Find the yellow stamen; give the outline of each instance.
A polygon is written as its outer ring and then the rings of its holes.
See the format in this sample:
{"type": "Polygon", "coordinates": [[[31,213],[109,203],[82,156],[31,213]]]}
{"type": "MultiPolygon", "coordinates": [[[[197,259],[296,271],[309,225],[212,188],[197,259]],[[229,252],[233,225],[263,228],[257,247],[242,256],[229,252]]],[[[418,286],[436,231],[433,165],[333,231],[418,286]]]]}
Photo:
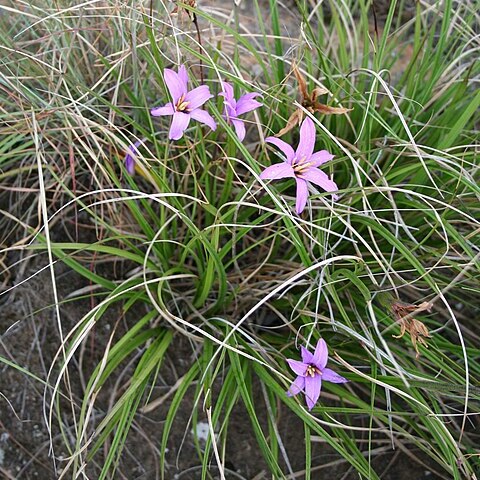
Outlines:
{"type": "Polygon", "coordinates": [[[299,173],[303,173],[306,170],[311,167],[312,163],[313,162],[308,162],[301,164],[301,163],[294,167],[295,172],[301,174],[299,173]]]}
{"type": "Polygon", "coordinates": [[[311,376],[313,379],[315,376],[316,375],[322,375],[322,372],[316,367],[312,365],[309,365],[306,370],[306,374],[307,376],[311,376]]]}
{"type": "Polygon", "coordinates": [[[295,174],[300,175],[310,168],[312,166],[312,162],[306,162],[305,164],[306,157],[302,157],[298,162],[295,158],[292,163],[292,164],[295,174]]]}
{"type": "Polygon", "coordinates": [[[189,102],[186,102],[185,99],[185,95],[182,95],[179,99],[176,105],[176,111],[182,112],[186,110],[189,104],[189,102]]]}

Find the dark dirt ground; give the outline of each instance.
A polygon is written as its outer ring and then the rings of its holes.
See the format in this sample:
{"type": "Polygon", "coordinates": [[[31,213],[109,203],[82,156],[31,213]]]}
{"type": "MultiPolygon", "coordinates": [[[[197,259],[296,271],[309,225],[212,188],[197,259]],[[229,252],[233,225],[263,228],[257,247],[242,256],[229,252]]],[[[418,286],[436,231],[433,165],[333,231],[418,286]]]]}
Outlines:
{"type": "MultiPolygon", "coordinates": [[[[43,385],[9,366],[3,366],[0,371],[0,390],[4,397],[0,399],[0,479],[56,479],[51,459],[48,455],[48,435],[43,416],[43,385]]],[[[16,289],[2,302],[0,321],[0,355],[15,362],[36,376],[45,379],[50,363],[58,349],[59,341],[48,271],[44,271],[16,289]]],[[[146,480],[158,478],[158,452],[163,424],[171,398],[148,414],[138,415],[128,440],[126,449],[116,478],[146,480]]],[[[243,405],[238,404],[234,411],[229,429],[231,439],[226,456],[226,465],[230,472],[226,479],[268,479],[267,468],[256,443],[243,405]]],[[[188,423],[194,401],[192,388],[184,401],[174,424],[169,444],[167,479],[197,480],[201,478],[201,470],[195,449],[191,427],[188,423]]],[[[387,437],[382,437],[374,447],[373,465],[384,480],[434,480],[441,477],[434,474],[429,460],[416,451],[392,450],[387,437]]],[[[74,367],[70,373],[75,399],[79,401],[85,372],[99,355],[121,313],[116,309],[110,309],[96,329],[93,339],[86,342],[85,360],[81,372],[74,367]]],[[[161,374],[153,391],[152,398],[161,397],[186,370],[192,358],[192,349],[187,340],[177,337],[169,350],[169,360],[164,363],[161,374]]],[[[304,467],[304,438],[302,425],[294,415],[283,409],[279,417],[278,428],[294,472],[300,473],[297,478],[304,478],[301,473],[304,467]]],[[[329,480],[357,479],[358,475],[326,444],[314,442],[312,448],[312,465],[316,466],[312,478],[323,478],[328,476],[329,480]]],[[[73,292],[87,286],[84,279],[59,265],[56,271],[60,298],[65,299],[73,292]]],[[[90,308],[90,299],[64,304],[61,308],[62,323],[65,331],[74,326],[90,308]]],[[[99,418],[108,408],[110,398],[108,387],[105,396],[97,404],[99,418]]],[[[68,455],[60,441],[58,432],[54,432],[57,459],[68,455]]],[[[258,388],[255,400],[260,416],[264,405],[262,391],[258,388]]],[[[25,277],[38,271],[40,258],[32,260],[25,277]]],[[[90,468],[90,479],[96,479],[95,468],[90,468]]],[[[216,468],[212,464],[211,473],[215,479],[216,468]]],[[[66,417],[63,423],[68,426],[70,420],[66,417]]],[[[79,365],[78,357],[73,365],[79,365]]]]}
{"type": "MultiPolygon", "coordinates": [[[[3,366],[0,372],[0,390],[4,396],[0,401],[0,479],[57,479],[48,453],[48,435],[43,417],[43,388],[41,384],[11,367],[3,366]]],[[[44,380],[59,343],[48,271],[44,271],[16,289],[2,302],[0,321],[0,355],[15,362],[44,380]]],[[[163,423],[170,401],[161,406],[148,414],[138,416],[128,441],[118,478],[145,480],[158,478],[158,451],[163,423]]],[[[265,463],[257,447],[243,406],[239,405],[234,411],[229,429],[231,441],[226,456],[231,479],[267,479],[265,463]]],[[[172,433],[167,461],[169,466],[167,479],[195,480],[201,476],[190,426],[188,422],[194,400],[192,391],[186,398],[176,419],[172,433]]],[[[404,479],[433,480],[438,478],[429,466],[429,461],[414,451],[392,450],[385,436],[378,445],[372,462],[385,480],[404,479]],[[415,457],[423,458],[424,464],[417,463],[415,457]]],[[[151,398],[161,397],[185,371],[192,357],[190,344],[179,336],[170,349],[170,360],[165,362],[151,398]]],[[[277,424],[294,472],[301,472],[304,467],[303,427],[295,416],[284,410],[277,424]]],[[[353,479],[359,478],[334,451],[324,444],[314,443],[312,464],[319,468],[312,478],[353,479]]],[[[86,354],[92,359],[83,363],[83,369],[98,356],[121,312],[112,308],[97,327],[93,341],[87,341],[86,354]]],[[[73,292],[86,286],[85,280],[60,265],[56,271],[59,284],[59,297],[65,299],[73,292]]],[[[90,307],[90,299],[64,304],[60,311],[65,332],[76,324],[90,307]]],[[[81,372],[73,368],[71,375],[72,386],[78,401],[83,381],[81,372]]],[[[25,275],[31,275],[38,271],[39,258],[33,260],[25,275]]],[[[99,414],[108,408],[109,394],[98,405],[99,414]]],[[[55,443],[57,447],[56,453],[59,458],[66,455],[57,436],[55,443]]],[[[259,387],[255,401],[261,414],[263,398],[259,387]]],[[[215,467],[210,471],[215,479],[215,467]]],[[[96,478],[93,470],[89,478],[96,478]]],[[[69,419],[65,418],[65,425],[69,425],[69,419]]]]}
{"type": "MultiPolygon", "coordinates": [[[[60,343],[49,271],[37,272],[48,263],[44,253],[24,260],[16,267],[11,269],[11,276],[5,279],[5,289],[17,284],[15,289],[0,298],[0,355],[43,380],[47,377],[48,371],[60,343]]],[[[43,412],[44,390],[42,383],[3,362],[0,365],[0,479],[51,480],[57,478],[49,452],[49,438],[43,412]]],[[[170,397],[162,406],[147,414],[138,415],[128,441],[116,478],[132,480],[148,480],[158,478],[158,451],[164,419],[171,400],[170,397]]],[[[230,441],[226,455],[227,480],[234,479],[260,480],[269,478],[265,463],[257,447],[244,407],[239,404],[234,410],[230,427],[230,441]]],[[[193,403],[193,392],[189,392],[176,419],[171,436],[167,458],[168,466],[167,480],[193,480],[202,478],[189,421],[193,403]]],[[[378,440],[372,463],[383,480],[434,480],[441,477],[436,475],[430,461],[419,452],[391,448],[388,437],[378,440]]],[[[102,353],[102,348],[122,314],[119,309],[110,309],[96,328],[95,334],[86,342],[83,359],[75,358],[71,372],[72,389],[77,400],[81,398],[86,373],[83,369],[93,366],[102,353]]],[[[89,298],[64,303],[71,293],[88,286],[84,279],[61,264],[57,264],[55,270],[61,303],[60,311],[64,333],[76,325],[96,300],[89,298]]],[[[313,479],[356,480],[358,476],[329,446],[314,441],[312,449],[314,470],[313,479]]],[[[303,427],[295,416],[283,410],[278,422],[278,428],[294,472],[299,472],[296,478],[303,479],[304,445],[303,427]]],[[[192,349],[187,340],[177,337],[169,354],[170,360],[165,362],[151,398],[161,397],[185,371],[192,356],[192,349]]],[[[298,29],[298,17],[293,9],[286,8],[282,17],[287,30],[298,29]]],[[[66,454],[57,430],[53,432],[58,465],[66,454]]],[[[110,398],[108,393],[98,403],[99,416],[108,409],[110,398]]],[[[108,272],[110,278],[123,278],[125,273],[119,264],[108,272]]],[[[389,2],[376,2],[380,22],[389,2]]],[[[247,19],[252,5],[244,1],[241,6],[247,18],[246,23],[251,26],[255,24],[247,19]]],[[[255,402],[261,412],[264,398],[259,387],[255,402]]],[[[16,253],[5,260],[10,265],[22,258],[16,253]]],[[[223,8],[227,2],[209,1],[210,5],[223,8]]],[[[97,471],[93,466],[89,473],[92,480],[96,479],[97,471]]],[[[67,431],[72,418],[64,417],[63,421],[67,431]]],[[[213,478],[218,478],[216,468],[212,465],[210,472],[213,478]]],[[[132,319],[122,319],[120,324],[127,325],[132,319]]],[[[66,238],[58,231],[59,241],[66,238]]],[[[118,379],[121,384],[127,380],[118,379]]]]}

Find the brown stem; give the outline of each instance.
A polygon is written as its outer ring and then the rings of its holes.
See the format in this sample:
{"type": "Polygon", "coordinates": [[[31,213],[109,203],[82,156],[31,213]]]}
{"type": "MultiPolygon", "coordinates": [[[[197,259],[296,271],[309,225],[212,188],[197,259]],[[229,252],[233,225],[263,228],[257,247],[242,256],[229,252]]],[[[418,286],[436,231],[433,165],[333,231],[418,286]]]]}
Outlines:
{"type": "MultiPolygon", "coordinates": [[[[192,20],[196,28],[198,41],[199,43],[199,50],[200,56],[202,53],[202,49],[203,49],[200,31],[196,14],[192,11],[192,20]]],[[[199,58],[200,62],[200,74],[201,82],[203,85],[204,81],[204,77],[203,64],[201,57],[199,58]]]]}

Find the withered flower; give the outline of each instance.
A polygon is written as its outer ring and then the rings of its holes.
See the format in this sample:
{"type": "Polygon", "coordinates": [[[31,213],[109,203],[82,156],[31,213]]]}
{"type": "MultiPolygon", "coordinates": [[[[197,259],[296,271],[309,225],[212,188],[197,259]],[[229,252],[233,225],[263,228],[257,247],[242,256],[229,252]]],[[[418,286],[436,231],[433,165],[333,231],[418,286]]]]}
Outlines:
{"type": "MultiPolygon", "coordinates": [[[[317,101],[319,96],[329,93],[327,89],[320,87],[316,87],[310,93],[308,90],[306,80],[297,67],[295,63],[292,63],[292,70],[296,78],[298,85],[298,89],[301,96],[301,105],[312,114],[319,112],[326,115],[339,114],[344,114],[352,110],[341,107],[332,107],[321,103],[317,101]]],[[[304,111],[299,107],[289,118],[285,127],[276,134],[277,137],[282,136],[289,131],[302,122],[304,115],[304,111]]]]}
{"type": "Polygon", "coordinates": [[[432,304],[428,302],[424,302],[418,306],[410,304],[406,304],[401,302],[395,302],[390,306],[395,317],[396,321],[400,323],[401,332],[399,336],[391,335],[395,338],[402,338],[407,331],[410,334],[411,340],[416,352],[416,358],[418,359],[420,355],[417,342],[428,348],[425,338],[431,338],[431,337],[427,328],[423,322],[414,318],[413,315],[423,311],[430,311],[432,307],[432,304]]]}

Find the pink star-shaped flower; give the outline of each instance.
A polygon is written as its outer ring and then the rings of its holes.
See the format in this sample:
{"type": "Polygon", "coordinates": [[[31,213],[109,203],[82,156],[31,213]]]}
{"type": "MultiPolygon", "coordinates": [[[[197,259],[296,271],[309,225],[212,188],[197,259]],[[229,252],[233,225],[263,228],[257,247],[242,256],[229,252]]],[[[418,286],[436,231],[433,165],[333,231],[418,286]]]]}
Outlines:
{"type": "Polygon", "coordinates": [[[313,408],[320,396],[322,381],[337,383],[344,383],[349,381],[325,366],[328,360],[328,348],[325,340],[320,339],[313,354],[302,346],[301,349],[302,361],[287,359],[290,368],[298,375],[287,392],[287,396],[293,396],[298,394],[304,392],[309,410],[313,408]]]}
{"type": "MultiPolygon", "coordinates": [[[[295,178],[297,187],[296,211],[299,215],[304,209],[306,205],[308,197],[308,181],[319,186],[328,192],[334,192],[338,190],[336,183],[326,174],[319,169],[320,166],[335,157],[327,151],[323,150],[313,153],[315,145],[316,133],[314,123],[308,116],[303,122],[300,129],[300,139],[296,152],[287,142],[275,137],[268,137],[264,141],[274,144],[285,154],[284,163],[276,164],[266,168],[260,175],[260,179],[272,179],[295,178]]],[[[335,195],[332,197],[336,200],[339,196],[335,195]]]]}
{"type": "Polygon", "coordinates": [[[216,123],[209,113],[200,108],[206,101],[213,97],[207,85],[201,85],[189,91],[188,88],[188,75],[185,65],[180,65],[178,73],[170,69],[164,69],[164,79],[172,99],[172,102],[166,104],[165,106],[153,108],[150,112],[152,116],[173,116],[172,122],[169,133],[169,139],[174,140],[180,139],[187,128],[191,119],[193,119],[208,126],[214,131],[216,128],[216,123]]]}

